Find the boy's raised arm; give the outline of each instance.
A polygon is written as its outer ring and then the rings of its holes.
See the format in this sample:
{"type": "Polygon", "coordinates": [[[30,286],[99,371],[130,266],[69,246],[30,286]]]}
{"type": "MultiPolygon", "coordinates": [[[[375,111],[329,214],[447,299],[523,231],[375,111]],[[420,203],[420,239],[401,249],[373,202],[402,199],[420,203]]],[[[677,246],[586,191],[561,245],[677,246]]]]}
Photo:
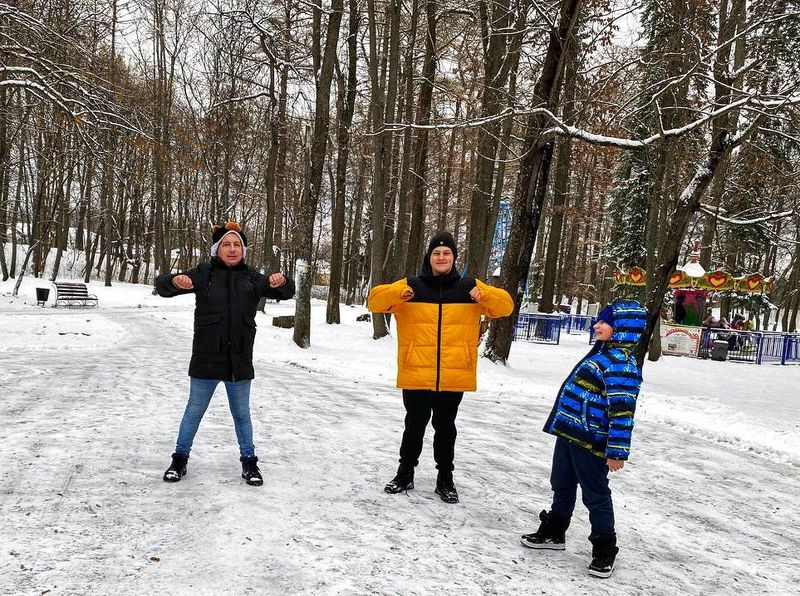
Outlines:
{"type": "Polygon", "coordinates": [[[485,315],[491,318],[496,318],[508,316],[513,312],[514,306],[513,300],[506,290],[486,284],[476,279],[476,287],[478,291],[478,296],[477,301],[483,308],[485,315]]]}
{"type": "Polygon", "coordinates": [[[368,309],[373,312],[379,313],[392,312],[392,309],[405,302],[413,297],[413,290],[408,284],[407,279],[403,278],[391,284],[385,284],[376,286],[370,291],[367,302],[368,309]]]}

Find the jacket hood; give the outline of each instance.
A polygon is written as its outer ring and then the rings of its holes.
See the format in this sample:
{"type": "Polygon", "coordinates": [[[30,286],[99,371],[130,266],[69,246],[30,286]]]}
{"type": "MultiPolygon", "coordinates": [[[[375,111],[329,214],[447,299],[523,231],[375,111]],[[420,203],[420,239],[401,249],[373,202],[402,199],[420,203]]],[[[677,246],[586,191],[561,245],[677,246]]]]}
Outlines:
{"type": "Polygon", "coordinates": [[[611,339],[606,343],[625,348],[632,348],[641,338],[645,330],[647,319],[647,312],[637,301],[629,300],[616,300],[611,304],[613,315],[613,333],[611,339]]]}

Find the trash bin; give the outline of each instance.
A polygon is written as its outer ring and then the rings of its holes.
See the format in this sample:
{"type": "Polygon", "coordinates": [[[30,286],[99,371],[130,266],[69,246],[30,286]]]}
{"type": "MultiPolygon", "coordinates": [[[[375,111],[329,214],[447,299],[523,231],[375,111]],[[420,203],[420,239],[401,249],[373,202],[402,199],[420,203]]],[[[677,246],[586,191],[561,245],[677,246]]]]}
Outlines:
{"type": "Polygon", "coordinates": [[[50,291],[50,288],[36,288],[36,293],[37,305],[44,306],[48,300],[50,291]]]}
{"type": "Polygon", "coordinates": [[[710,359],[720,361],[725,361],[727,358],[729,347],[728,340],[724,339],[715,339],[712,344],[711,354],[710,359]]]}

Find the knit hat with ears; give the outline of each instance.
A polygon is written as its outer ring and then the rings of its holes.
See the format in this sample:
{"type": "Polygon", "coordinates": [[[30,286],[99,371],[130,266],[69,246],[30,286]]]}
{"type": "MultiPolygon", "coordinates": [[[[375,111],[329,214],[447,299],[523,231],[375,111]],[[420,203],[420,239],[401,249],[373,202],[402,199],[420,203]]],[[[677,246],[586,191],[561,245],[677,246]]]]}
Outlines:
{"type": "Polygon", "coordinates": [[[212,226],[212,237],[211,256],[216,257],[219,246],[223,238],[224,237],[229,234],[235,234],[241,241],[243,249],[243,259],[246,255],[247,247],[247,238],[239,225],[236,221],[230,220],[224,226],[216,224],[212,226]]]}

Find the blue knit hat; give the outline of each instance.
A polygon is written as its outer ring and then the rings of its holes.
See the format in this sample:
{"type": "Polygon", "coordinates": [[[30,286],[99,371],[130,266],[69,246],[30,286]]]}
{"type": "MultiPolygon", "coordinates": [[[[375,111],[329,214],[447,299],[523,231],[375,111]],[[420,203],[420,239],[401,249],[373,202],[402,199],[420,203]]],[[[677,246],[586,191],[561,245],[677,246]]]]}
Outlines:
{"type": "Polygon", "coordinates": [[[609,304],[598,313],[597,320],[604,322],[613,328],[614,326],[614,318],[613,309],[611,304],[609,304]]]}

